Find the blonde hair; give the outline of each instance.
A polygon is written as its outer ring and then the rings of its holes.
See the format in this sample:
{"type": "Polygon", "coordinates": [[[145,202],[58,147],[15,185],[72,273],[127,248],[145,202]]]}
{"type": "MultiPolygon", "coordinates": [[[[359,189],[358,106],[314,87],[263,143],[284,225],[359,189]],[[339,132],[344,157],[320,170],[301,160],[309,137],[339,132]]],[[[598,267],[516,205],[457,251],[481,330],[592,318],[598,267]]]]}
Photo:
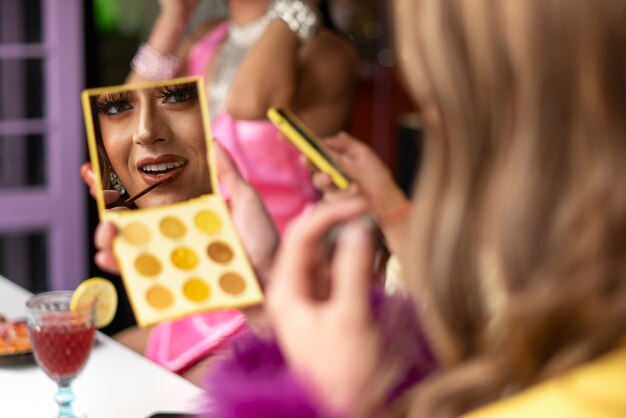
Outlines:
{"type": "Polygon", "coordinates": [[[626,332],[626,54],[626,2],[615,0],[397,0],[395,6],[399,55],[409,88],[424,111],[427,133],[422,170],[416,188],[412,229],[414,261],[408,268],[412,289],[424,306],[420,314],[442,370],[416,389],[411,416],[453,416],[519,390],[616,347],[626,332]]]}

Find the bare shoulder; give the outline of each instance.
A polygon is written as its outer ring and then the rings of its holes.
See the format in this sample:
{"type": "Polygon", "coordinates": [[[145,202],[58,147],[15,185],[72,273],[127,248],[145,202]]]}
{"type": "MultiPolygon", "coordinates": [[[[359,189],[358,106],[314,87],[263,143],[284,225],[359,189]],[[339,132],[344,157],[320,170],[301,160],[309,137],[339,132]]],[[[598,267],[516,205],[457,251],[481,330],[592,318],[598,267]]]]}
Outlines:
{"type": "Polygon", "coordinates": [[[330,65],[336,70],[342,68],[351,69],[356,66],[358,59],[357,51],[355,46],[348,38],[327,29],[322,29],[311,41],[302,48],[301,59],[303,64],[317,66],[326,67],[330,65]]]}
{"type": "Polygon", "coordinates": [[[333,134],[344,128],[350,113],[357,76],[358,54],[356,48],[350,40],[338,34],[328,30],[322,30],[308,43],[301,48],[299,54],[299,69],[300,75],[298,91],[293,107],[296,112],[305,120],[316,128],[316,133],[323,136],[333,134]]]}
{"type": "Polygon", "coordinates": [[[344,94],[351,86],[356,77],[358,58],[357,49],[349,39],[329,30],[324,29],[319,33],[307,44],[301,49],[300,56],[301,71],[305,79],[309,78],[315,84],[320,83],[325,86],[324,90],[333,96],[337,94],[344,94]]]}

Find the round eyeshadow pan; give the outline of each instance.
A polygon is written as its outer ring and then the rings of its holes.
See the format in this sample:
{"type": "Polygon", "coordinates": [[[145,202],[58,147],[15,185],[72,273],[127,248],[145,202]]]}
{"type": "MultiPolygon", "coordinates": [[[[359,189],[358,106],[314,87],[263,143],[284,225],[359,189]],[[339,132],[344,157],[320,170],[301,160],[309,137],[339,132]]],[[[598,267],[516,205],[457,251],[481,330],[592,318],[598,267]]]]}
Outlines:
{"type": "Polygon", "coordinates": [[[236,295],[242,293],[247,285],[244,280],[239,274],[233,273],[226,273],[219,278],[219,284],[222,290],[227,293],[232,295],[236,295]]]}
{"type": "Polygon", "coordinates": [[[210,297],[210,289],[208,285],[202,279],[196,278],[192,278],[187,280],[183,286],[183,292],[186,298],[194,302],[202,302],[210,297]]]}
{"type": "Polygon", "coordinates": [[[165,287],[160,285],[154,285],[147,291],[146,295],[146,299],[149,304],[153,307],[159,309],[165,309],[169,307],[173,304],[174,298],[171,291],[165,287]]]}
{"type": "Polygon", "coordinates": [[[178,268],[184,270],[192,270],[197,266],[199,261],[197,256],[195,252],[191,249],[187,247],[179,247],[172,252],[171,256],[171,260],[174,265],[178,268]]]}
{"type": "Polygon", "coordinates": [[[157,258],[149,254],[144,253],[138,256],[135,261],[135,267],[138,272],[143,275],[150,277],[158,275],[161,271],[161,265],[157,258]]]}
{"type": "Polygon", "coordinates": [[[198,229],[206,233],[210,234],[214,234],[220,231],[222,225],[222,221],[219,215],[215,211],[209,210],[205,210],[198,212],[195,218],[195,223],[198,229]]]}
{"type": "Polygon", "coordinates": [[[178,239],[182,237],[186,234],[186,228],[184,224],[178,218],[170,216],[163,219],[160,224],[160,230],[166,237],[174,239],[178,239]]]}
{"type": "Polygon", "coordinates": [[[234,253],[230,246],[227,243],[220,241],[209,244],[207,251],[209,257],[214,261],[218,263],[224,264],[229,262],[233,257],[234,253]]]}
{"type": "Polygon", "coordinates": [[[148,243],[151,239],[151,235],[149,229],[143,224],[138,222],[134,222],[125,226],[121,232],[123,237],[129,242],[134,245],[144,245],[148,243]]]}

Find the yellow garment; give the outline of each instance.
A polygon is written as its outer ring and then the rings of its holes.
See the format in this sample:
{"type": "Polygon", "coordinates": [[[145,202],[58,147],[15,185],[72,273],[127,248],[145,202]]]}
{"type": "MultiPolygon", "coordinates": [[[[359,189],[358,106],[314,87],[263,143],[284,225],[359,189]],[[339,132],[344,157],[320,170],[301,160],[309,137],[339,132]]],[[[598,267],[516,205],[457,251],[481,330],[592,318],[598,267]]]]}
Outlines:
{"type": "Polygon", "coordinates": [[[626,346],[587,364],[578,367],[561,377],[555,378],[540,384],[511,397],[482,408],[464,416],[464,418],[596,418],[626,418],[626,346]]]}

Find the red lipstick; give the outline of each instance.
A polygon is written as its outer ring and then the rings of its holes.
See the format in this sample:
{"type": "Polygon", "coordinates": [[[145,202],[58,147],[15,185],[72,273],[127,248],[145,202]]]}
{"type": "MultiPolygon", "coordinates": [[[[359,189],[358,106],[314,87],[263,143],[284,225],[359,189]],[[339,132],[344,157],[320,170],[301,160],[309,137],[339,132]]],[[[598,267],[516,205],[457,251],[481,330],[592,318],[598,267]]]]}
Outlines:
{"type": "Polygon", "coordinates": [[[136,167],[141,177],[146,184],[151,185],[158,183],[168,183],[173,181],[179,176],[180,176],[186,167],[188,160],[182,157],[175,155],[166,154],[155,157],[151,156],[143,157],[136,161],[136,167]]]}

